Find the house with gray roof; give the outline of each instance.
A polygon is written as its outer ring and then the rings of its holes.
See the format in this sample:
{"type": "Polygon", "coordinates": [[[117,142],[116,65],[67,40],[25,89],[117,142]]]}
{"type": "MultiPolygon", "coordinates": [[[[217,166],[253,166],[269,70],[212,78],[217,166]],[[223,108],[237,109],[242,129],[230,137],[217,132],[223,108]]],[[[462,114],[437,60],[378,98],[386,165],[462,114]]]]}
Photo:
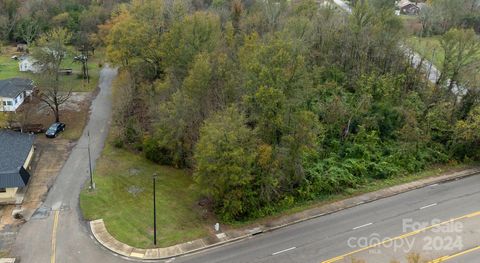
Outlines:
{"type": "Polygon", "coordinates": [[[29,134],[0,129],[0,204],[14,204],[19,202],[17,199],[17,192],[18,192],[26,187],[30,179],[30,165],[33,158],[34,150],[34,134],[29,134]]]}
{"type": "Polygon", "coordinates": [[[27,97],[31,96],[35,87],[33,80],[22,78],[11,78],[9,79],[0,80],[0,111],[16,111],[23,103],[27,97]]]}

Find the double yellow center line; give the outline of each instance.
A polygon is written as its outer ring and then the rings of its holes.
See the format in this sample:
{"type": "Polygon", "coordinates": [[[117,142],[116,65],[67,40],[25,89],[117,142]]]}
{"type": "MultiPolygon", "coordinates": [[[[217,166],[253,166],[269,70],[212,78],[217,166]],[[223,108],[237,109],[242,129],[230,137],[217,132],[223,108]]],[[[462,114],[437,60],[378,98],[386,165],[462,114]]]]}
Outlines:
{"type": "Polygon", "coordinates": [[[478,246],[473,248],[448,256],[444,256],[431,261],[428,263],[438,263],[443,262],[450,259],[467,254],[473,252],[477,250],[480,250],[480,246],[478,246]]]}
{"type": "Polygon", "coordinates": [[[56,236],[58,224],[59,212],[60,211],[56,210],[54,215],[54,219],[52,232],[51,251],[51,263],[55,263],[56,257],[56,236]]]}
{"type": "MultiPolygon", "coordinates": [[[[480,211],[479,211],[472,213],[456,218],[426,227],[421,229],[404,234],[393,238],[387,239],[382,242],[381,242],[368,246],[362,248],[342,255],[336,257],[322,262],[323,263],[331,263],[336,262],[343,259],[348,256],[376,247],[386,244],[393,241],[406,238],[423,232],[430,229],[443,225],[456,221],[464,219],[473,217],[480,216],[480,211]]],[[[442,261],[432,261],[433,263],[440,262],[442,261]]],[[[468,253],[468,252],[464,251],[466,252],[461,255],[468,253]]],[[[458,255],[451,255],[454,256],[460,256],[458,255]]]]}

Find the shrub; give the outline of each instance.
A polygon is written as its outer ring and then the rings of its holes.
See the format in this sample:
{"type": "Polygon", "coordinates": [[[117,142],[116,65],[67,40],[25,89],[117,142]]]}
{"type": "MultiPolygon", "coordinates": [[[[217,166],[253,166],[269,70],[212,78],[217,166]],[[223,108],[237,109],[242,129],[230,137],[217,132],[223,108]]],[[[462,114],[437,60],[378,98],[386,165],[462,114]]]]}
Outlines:
{"type": "Polygon", "coordinates": [[[157,140],[156,140],[152,138],[145,138],[143,144],[143,150],[145,154],[146,158],[154,162],[164,165],[168,165],[172,164],[171,151],[166,148],[159,145],[157,140]]]}

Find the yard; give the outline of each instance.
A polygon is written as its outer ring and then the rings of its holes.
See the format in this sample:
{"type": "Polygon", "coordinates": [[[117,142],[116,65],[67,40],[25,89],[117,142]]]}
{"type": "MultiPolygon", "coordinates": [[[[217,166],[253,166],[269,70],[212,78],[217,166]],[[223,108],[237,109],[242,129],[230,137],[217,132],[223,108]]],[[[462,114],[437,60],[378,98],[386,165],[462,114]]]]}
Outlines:
{"type": "MultiPolygon", "coordinates": [[[[61,83],[61,88],[66,91],[71,89],[73,91],[72,95],[67,102],[60,107],[60,119],[67,124],[67,128],[64,133],[60,134],[60,137],[69,140],[75,140],[79,138],[83,130],[84,125],[87,118],[91,99],[95,93],[93,92],[97,86],[100,72],[100,65],[103,59],[103,52],[95,52],[95,55],[90,57],[89,64],[90,82],[83,80],[81,76],[81,63],[73,63],[73,53],[69,54],[63,63],[62,68],[71,68],[74,74],[68,75],[62,75],[60,79],[61,83]]],[[[41,124],[47,129],[54,120],[53,114],[49,108],[36,97],[32,101],[26,101],[17,111],[13,118],[14,120],[29,124],[41,124]]],[[[7,46],[0,49],[0,79],[4,79],[16,77],[29,78],[41,83],[40,78],[41,74],[35,74],[28,72],[20,72],[18,62],[10,57],[15,55],[20,57],[21,53],[17,52],[15,47],[7,46]]]]}
{"type": "Polygon", "coordinates": [[[111,143],[107,143],[102,155],[97,164],[94,176],[96,187],[95,191],[83,190],[80,197],[80,203],[84,216],[88,220],[103,218],[109,232],[119,240],[135,247],[146,248],[153,247],[153,230],[152,173],[158,173],[156,186],[157,220],[157,243],[159,247],[163,247],[204,237],[208,234],[207,220],[203,219],[202,214],[203,209],[197,204],[198,198],[191,175],[187,171],[157,165],[145,159],[140,155],[121,149],[113,147],[111,143]]]}
{"type": "MultiPolygon", "coordinates": [[[[443,49],[440,43],[440,36],[434,37],[412,37],[407,40],[407,44],[411,47],[417,52],[426,58],[427,60],[432,61],[435,66],[436,66],[441,72],[444,58],[443,49]]],[[[476,72],[476,79],[480,79],[480,73],[476,72]]],[[[480,60],[480,56],[478,56],[479,61],[480,60]]]]}
{"type": "MultiPolygon", "coordinates": [[[[99,65],[102,61],[102,52],[96,52],[95,55],[90,57],[89,63],[90,83],[85,82],[80,75],[81,73],[81,64],[73,62],[73,54],[69,54],[62,64],[62,68],[70,68],[73,70],[73,74],[69,75],[63,75],[60,80],[62,88],[66,90],[72,89],[72,91],[80,92],[85,91],[91,91],[95,89],[98,82],[100,69],[99,65]]],[[[29,79],[38,80],[39,75],[27,72],[20,72],[19,70],[18,61],[11,58],[14,54],[20,57],[21,53],[16,52],[15,47],[8,46],[6,47],[0,48],[0,79],[4,79],[16,77],[31,78],[29,79]]]]}
{"type": "Polygon", "coordinates": [[[443,49],[440,44],[440,37],[414,37],[407,39],[407,44],[413,48],[417,52],[423,56],[430,61],[432,61],[435,66],[440,70],[444,60],[443,49]]]}

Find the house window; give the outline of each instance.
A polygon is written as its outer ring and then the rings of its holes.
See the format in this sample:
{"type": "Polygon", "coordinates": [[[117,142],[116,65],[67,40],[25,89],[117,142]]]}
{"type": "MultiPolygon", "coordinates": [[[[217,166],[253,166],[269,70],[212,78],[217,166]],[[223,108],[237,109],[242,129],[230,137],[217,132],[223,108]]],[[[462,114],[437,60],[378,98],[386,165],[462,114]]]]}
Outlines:
{"type": "Polygon", "coordinates": [[[2,101],[4,107],[5,105],[6,107],[7,103],[6,101],[2,101]]]}
{"type": "Polygon", "coordinates": [[[0,188],[0,193],[6,193],[6,188],[0,188]]]}
{"type": "Polygon", "coordinates": [[[12,106],[12,104],[13,106],[12,101],[7,101],[7,105],[10,106],[12,106]]]}
{"type": "Polygon", "coordinates": [[[13,100],[15,101],[15,106],[17,103],[17,99],[13,100]]]}

